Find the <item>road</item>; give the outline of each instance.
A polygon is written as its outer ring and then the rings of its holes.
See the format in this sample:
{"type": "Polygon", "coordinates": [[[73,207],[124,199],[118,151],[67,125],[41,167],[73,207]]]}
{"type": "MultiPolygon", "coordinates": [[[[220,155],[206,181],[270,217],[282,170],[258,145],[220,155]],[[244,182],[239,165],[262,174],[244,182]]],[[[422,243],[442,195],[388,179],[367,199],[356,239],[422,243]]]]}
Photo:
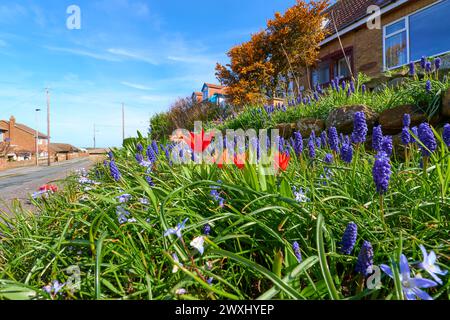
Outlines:
{"type": "Polygon", "coordinates": [[[18,199],[25,205],[31,194],[44,184],[51,183],[66,177],[73,171],[78,169],[91,167],[94,163],[88,158],[81,158],[54,164],[49,167],[31,167],[19,168],[2,171],[0,171],[0,210],[3,209],[10,204],[11,200],[18,199]]]}

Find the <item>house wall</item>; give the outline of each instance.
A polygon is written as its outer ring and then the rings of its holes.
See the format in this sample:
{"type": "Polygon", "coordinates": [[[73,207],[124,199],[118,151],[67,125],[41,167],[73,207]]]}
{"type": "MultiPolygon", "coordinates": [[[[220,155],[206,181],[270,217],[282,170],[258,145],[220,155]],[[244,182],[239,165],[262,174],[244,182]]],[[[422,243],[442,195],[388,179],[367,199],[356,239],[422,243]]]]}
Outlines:
{"type": "MultiPolygon", "coordinates": [[[[358,29],[349,32],[341,36],[341,40],[343,48],[353,47],[353,71],[355,75],[360,72],[364,73],[371,77],[375,77],[384,71],[383,68],[383,26],[401,18],[433,3],[437,2],[437,0],[422,0],[418,1],[414,0],[406,3],[400,7],[385,14],[381,18],[382,29],[369,29],[364,25],[358,29]]],[[[321,47],[319,57],[321,58],[340,50],[341,48],[338,38],[321,47]]],[[[300,81],[302,86],[306,89],[310,89],[310,71],[304,70],[303,75],[300,81]]]]}
{"type": "MultiPolygon", "coordinates": [[[[21,149],[27,150],[36,153],[36,143],[35,134],[31,134],[28,132],[14,126],[16,120],[12,119],[9,121],[9,125],[7,122],[8,130],[4,134],[4,139],[11,139],[9,143],[13,146],[17,146],[21,149]]],[[[44,139],[42,144],[39,145],[39,152],[43,152],[43,151],[47,152],[48,148],[48,140],[44,139]]],[[[5,124],[5,122],[2,123],[5,124]]]]}

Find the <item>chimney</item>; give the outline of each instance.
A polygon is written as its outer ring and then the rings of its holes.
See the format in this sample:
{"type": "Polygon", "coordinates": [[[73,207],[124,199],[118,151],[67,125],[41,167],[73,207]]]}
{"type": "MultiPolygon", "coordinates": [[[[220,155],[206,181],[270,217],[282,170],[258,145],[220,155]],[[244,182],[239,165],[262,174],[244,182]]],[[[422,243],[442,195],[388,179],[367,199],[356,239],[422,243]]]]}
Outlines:
{"type": "Polygon", "coordinates": [[[13,145],[15,144],[15,128],[16,120],[14,116],[11,116],[9,122],[9,132],[10,144],[13,145]]]}

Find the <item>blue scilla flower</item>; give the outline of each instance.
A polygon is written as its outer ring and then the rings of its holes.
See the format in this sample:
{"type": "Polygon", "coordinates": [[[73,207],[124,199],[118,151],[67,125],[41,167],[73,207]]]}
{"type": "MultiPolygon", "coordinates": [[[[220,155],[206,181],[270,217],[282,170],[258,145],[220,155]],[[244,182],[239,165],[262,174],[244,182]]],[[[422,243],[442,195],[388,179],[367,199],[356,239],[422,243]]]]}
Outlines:
{"type": "Polygon", "coordinates": [[[109,151],[108,154],[108,156],[110,160],[114,160],[114,155],[112,151],[109,151]]]}
{"type": "Polygon", "coordinates": [[[355,269],[356,272],[361,274],[365,277],[366,277],[372,273],[373,269],[373,249],[371,243],[368,241],[364,241],[360,251],[358,257],[355,269]]]}
{"type": "Polygon", "coordinates": [[[365,142],[368,129],[366,121],[365,113],[363,112],[356,112],[354,116],[354,129],[352,135],[352,141],[355,143],[361,143],[365,142]]]}
{"type": "Polygon", "coordinates": [[[174,228],[170,228],[165,231],[164,236],[165,237],[171,235],[175,235],[180,239],[182,238],[182,234],[181,231],[185,228],[186,224],[189,219],[187,218],[186,218],[174,228]]]}
{"type": "Polygon", "coordinates": [[[429,155],[436,150],[437,146],[436,140],[433,132],[429,124],[427,123],[423,123],[419,126],[418,131],[418,136],[420,140],[425,147],[421,146],[422,155],[425,157],[431,156],[429,155]]]}
{"type": "Polygon", "coordinates": [[[333,161],[333,155],[331,153],[327,153],[324,158],[324,162],[327,164],[331,164],[333,161]]]}
{"type": "Polygon", "coordinates": [[[382,195],[387,192],[389,186],[389,182],[390,178],[392,172],[389,158],[385,152],[382,151],[377,154],[373,167],[372,172],[374,183],[375,183],[377,192],[382,195]]]}
{"type": "MultiPolygon", "coordinates": [[[[433,300],[431,296],[420,288],[428,288],[432,287],[437,286],[437,283],[431,280],[426,279],[417,277],[411,278],[410,268],[406,257],[403,253],[400,258],[400,265],[399,263],[400,270],[399,277],[403,292],[405,296],[408,300],[416,300],[416,296],[417,297],[423,300],[433,300]]],[[[379,266],[390,278],[394,279],[394,275],[392,269],[388,266],[383,264],[379,266]]]]}
{"type": "Polygon", "coordinates": [[[347,85],[345,80],[343,80],[341,84],[341,87],[343,91],[345,91],[347,87],[347,85]]]}
{"type": "Polygon", "coordinates": [[[339,150],[339,140],[337,130],[335,127],[330,127],[328,131],[328,143],[329,145],[331,150],[336,152],[336,154],[339,150]]]}
{"type": "Polygon", "coordinates": [[[367,88],[365,84],[364,84],[361,86],[362,94],[365,94],[367,90],[367,88]]]}
{"type": "Polygon", "coordinates": [[[137,151],[137,152],[141,153],[143,151],[143,147],[141,143],[138,143],[136,147],[137,151]]]}
{"type": "Polygon", "coordinates": [[[445,144],[449,147],[450,147],[450,123],[449,125],[448,123],[444,125],[443,132],[443,140],[445,144]]]}
{"type": "Polygon", "coordinates": [[[302,261],[302,257],[300,247],[298,243],[298,242],[295,241],[292,246],[293,250],[298,262],[301,263],[302,261]]]}
{"type": "Polygon", "coordinates": [[[348,99],[352,94],[350,87],[348,87],[347,92],[347,94],[346,92],[348,99]]]}
{"type": "Polygon", "coordinates": [[[425,70],[427,73],[431,73],[432,71],[432,66],[431,62],[427,61],[425,65],[425,70]]]}
{"type": "Polygon", "coordinates": [[[347,226],[342,238],[342,241],[340,242],[341,250],[340,248],[341,253],[349,255],[352,251],[355,245],[357,238],[357,230],[358,230],[357,226],[354,222],[350,222],[347,226]]]}
{"type": "Polygon", "coordinates": [[[393,143],[392,136],[384,136],[382,139],[381,147],[381,151],[385,152],[389,158],[392,154],[393,148],[393,143]]]}
{"type": "Polygon", "coordinates": [[[377,152],[381,151],[383,138],[382,128],[381,125],[380,125],[373,127],[372,142],[372,148],[377,152]]]}
{"type": "Polygon", "coordinates": [[[314,99],[314,100],[319,101],[319,94],[316,92],[315,91],[313,95],[314,99]]]}
{"type": "Polygon", "coordinates": [[[109,164],[110,170],[111,175],[115,181],[119,181],[121,177],[121,174],[114,160],[111,160],[109,164]]]}
{"type": "Polygon", "coordinates": [[[445,276],[448,272],[448,270],[441,270],[439,266],[436,264],[437,260],[437,259],[436,255],[434,251],[430,251],[429,255],[424,246],[420,244],[420,248],[422,252],[423,256],[423,260],[418,266],[422,269],[429,273],[438,284],[442,285],[443,281],[438,277],[438,275],[445,276]]]}
{"type": "Polygon", "coordinates": [[[346,163],[351,163],[353,158],[353,148],[351,144],[349,143],[344,143],[341,148],[340,151],[340,155],[342,160],[346,163]]]}
{"type": "Polygon", "coordinates": [[[350,89],[352,93],[355,93],[355,84],[353,80],[351,81],[350,82],[350,89]]]}

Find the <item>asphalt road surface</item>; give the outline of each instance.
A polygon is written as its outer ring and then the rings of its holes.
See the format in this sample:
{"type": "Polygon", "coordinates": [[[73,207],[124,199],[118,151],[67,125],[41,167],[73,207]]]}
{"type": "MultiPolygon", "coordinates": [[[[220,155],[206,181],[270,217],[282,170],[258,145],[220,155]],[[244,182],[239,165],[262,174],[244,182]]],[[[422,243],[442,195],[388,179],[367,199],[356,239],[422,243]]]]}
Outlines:
{"type": "Polygon", "coordinates": [[[2,171],[0,171],[0,210],[3,209],[9,205],[13,199],[19,199],[25,206],[32,193],[38,190],[40,186],[49,183],[53,183],[66,177],[75,170],[83,168],[89,169],[94,163],[88,158],[81,158],[54,164],[49,167],[45,166],[41,167],[31,167],[19,168],[2,171]]]}

